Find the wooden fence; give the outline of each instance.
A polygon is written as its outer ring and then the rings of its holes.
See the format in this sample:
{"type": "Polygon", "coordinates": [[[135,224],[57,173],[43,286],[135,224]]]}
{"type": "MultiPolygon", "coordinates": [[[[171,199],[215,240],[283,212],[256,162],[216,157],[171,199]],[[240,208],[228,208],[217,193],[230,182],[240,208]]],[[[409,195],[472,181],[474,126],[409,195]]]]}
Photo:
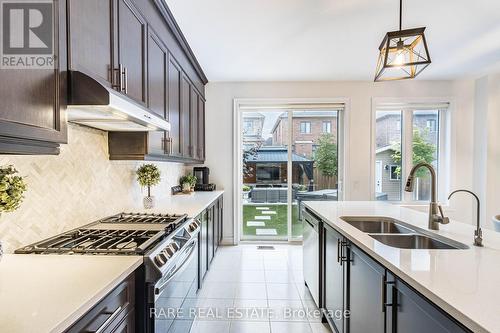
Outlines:
{"type": "Polygon", "coordinates": [[[331,176],[333,177],[325,176],[315,167],[313,170],[314,182],[314,190],[333,189],[337,189],[337,176],[331,176]]]}

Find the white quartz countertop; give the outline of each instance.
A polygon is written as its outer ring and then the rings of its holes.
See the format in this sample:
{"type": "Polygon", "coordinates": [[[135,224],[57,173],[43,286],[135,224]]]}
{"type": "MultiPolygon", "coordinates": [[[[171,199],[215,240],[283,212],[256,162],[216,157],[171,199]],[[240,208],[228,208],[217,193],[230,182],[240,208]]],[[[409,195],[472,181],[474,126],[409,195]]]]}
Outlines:
{"type": "Polygon", "coordinates": [[[428,214],[396,205],[380,202],[346,202],[317,201],[304,203],[327,223],[348,238],[356,245],[414,288],[474,332],[500,332],[500,234],[493,231],[483,229],[484,248],[473,246],[474,226],[452,220],[448,225],[440,225],[440,230],[431,232],[468,245],[470,249],[460,250],[422,250],[400,249],[388,246],[375,240],[368,235],[340,219],[341,216],[381,216],[390,217],[427,230],[428,214]]]}
{"type": "Polygon", "coordinates": [[[76,321],[131,273],[142,264],[143,260],[142,256],[103,256],[53,255],[5,254],[0,261],[0,331],[9,333],[60,332],[67,328],[76,321]]]}
{"type": "Polygon", "coordinates": [[[157,200],[155,203],[155,207],[151,209],[145,209],[141,206],[126,208],[132,212],[157,213],[182,214],[186,214],[190,217],[196,217],[212,203],[224,193],[224,191],[198,191],[191,194],[177,194],[163,200],[157,200]]]}

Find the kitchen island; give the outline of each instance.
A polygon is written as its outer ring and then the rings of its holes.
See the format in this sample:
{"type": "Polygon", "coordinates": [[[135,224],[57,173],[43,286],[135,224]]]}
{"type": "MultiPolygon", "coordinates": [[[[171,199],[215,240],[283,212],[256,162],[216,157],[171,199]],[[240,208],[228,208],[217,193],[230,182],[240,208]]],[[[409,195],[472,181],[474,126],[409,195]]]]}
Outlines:
{"type": "MultiPolygon", "coordinates": [[[[340,251],[340,262],[352,260],[357,253],[373,267],[379,266],[372,271],[382,276],[384,268],[387,273],[383,278],[386,284],[396,284],[388,278],[393,276],[422,296],[425,301],[429,301],[438,308],[437,312],[443,312],[453,320],[474,332],[500,332],[500,301],[500,290],[497,285],[500,280],[500,235],[492,231],[484,231],[484,247],[473,247],[474,226],[454,221],[440,226],[440,230],[431,232],[466,245],[464,249],[405,249],[388,246],[346,222],[345,217],[387,217],[402,221],[411,226],[427,230],[428,215],[415,210],[391,204],[379,202],[305,202],[305,208],[319,219],[331,233],[338,233],[339,240],[352,249],[350,258],[346,258],[346,252],[340,251]]],[[[382,312],[391,312],[390,307],[395,304],[396,311],[403,309],[396,299],[394,304],[390,304],[391,295],[381,299],[387,303],[382,306],[382,312]]],[[[323,259],[327,265],[336,259],[327,257],[323,259]]],[[[324,280],[326,287],[336,281],[324,280]]],[[[381,286],[380,281],[376,281],[375,286],[381,286]]],[[[369,302],[366,294],[364,302],[369,302]]],[[[380,312],[381,306],[376,309],[380,312]]],[[[344,245],[339,243],[340,248],[344,245]]]]}

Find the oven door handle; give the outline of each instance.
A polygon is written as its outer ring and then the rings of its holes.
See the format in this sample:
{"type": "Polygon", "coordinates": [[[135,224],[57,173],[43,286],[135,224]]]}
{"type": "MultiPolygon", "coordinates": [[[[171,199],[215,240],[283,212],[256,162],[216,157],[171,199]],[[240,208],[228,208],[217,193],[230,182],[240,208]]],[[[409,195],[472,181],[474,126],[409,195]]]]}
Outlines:
{"type": "Polygon", "coordinates": [[[168,279],[159,286],[154,288],[154,292],[156,296],[162,293],[168,283],[178,274],[183,271],[185,267],[189,264],[195,255],[196,249],[197,249],[196,245],[198,244],[198,239],[194,237],[194,240],[189,244],[187,249],[185,250],[190,252],[189,253],[189,254],[183,262],[171,275],[168,279]]]}

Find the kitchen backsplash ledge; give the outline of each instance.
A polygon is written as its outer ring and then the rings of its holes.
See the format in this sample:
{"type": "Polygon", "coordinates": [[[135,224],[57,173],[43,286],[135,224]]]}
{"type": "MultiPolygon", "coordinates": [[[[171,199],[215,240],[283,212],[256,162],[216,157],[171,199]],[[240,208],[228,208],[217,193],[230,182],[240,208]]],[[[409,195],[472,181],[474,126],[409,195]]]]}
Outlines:
{"type": "MultiPolygon", "coordinates": [[[[142,199],[146,192],[135,181],[135,171],[142,162],[132,161],[110,161],[108,157],[107,132],[70,124],[68,130],[68,145],[61,145],[61,153],[57,156],[0,156],[0,165],[12,164],[26,179],[28,186],[24,201],[17,211],[10,213],[5,213],[0,216],[0,239],[3,243],[5,252],[9,254],[19,247],[82,225],[103,217],[124,211],[129,211],[142,204],[142,199]]],[[[157,200],[169,200],[171,186],[176,185],[180,176],[184,174],[185,168],[183,164],[161,162],[156,164],[161,168],[162,182],[151,190],[157,200]]]]}

